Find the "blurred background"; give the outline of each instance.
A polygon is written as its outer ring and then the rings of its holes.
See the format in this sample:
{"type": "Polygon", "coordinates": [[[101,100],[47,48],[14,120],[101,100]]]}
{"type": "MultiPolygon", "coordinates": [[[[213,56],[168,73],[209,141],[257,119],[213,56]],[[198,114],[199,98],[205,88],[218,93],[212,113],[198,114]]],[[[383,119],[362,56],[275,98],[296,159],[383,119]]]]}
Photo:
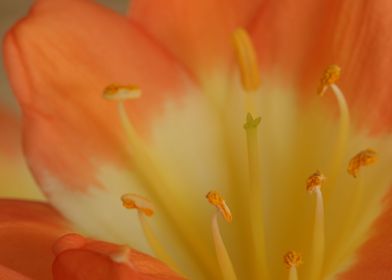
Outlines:
{"type": "MultiPolygon", "coordinates": [[[[25,15],[34,1],[35,0],[0,0],[0,37],[3,38],[8,29],[19,19],[25,15]]],[[[1,50],[0,61],[0,103],[12,108],[17,108],[17,104],[12,94],[6,76],[3,61],[2,51],[1,50]]],[[[97,1],[120,13],[125,13],[128,5],[129,0],[99,0],[97,1]]]]}

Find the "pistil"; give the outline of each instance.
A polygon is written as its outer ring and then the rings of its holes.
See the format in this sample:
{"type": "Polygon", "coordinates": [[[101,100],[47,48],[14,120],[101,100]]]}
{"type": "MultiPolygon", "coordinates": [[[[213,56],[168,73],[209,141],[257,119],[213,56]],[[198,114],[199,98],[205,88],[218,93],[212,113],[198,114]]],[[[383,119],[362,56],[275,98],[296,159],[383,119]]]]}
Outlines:
{"type": "Polygon", "coordinates": [[[248,156],[249,180],[249,195],[252,238],[254,246],[254,253],[253,274],[255,279],[263,277],[264,279],[268,278],[268,270],[266,261],[265,248],[264,221],[263,215],[262,188],[261,166],[259,144],[258,133],[259,133],[258,129],[261,119],[260,117],[254,118],[249,112],[244,127],[246,133],[248,156]]]}
{"type": "Polygon", "coordinates": [[[237,62],[239,69],[241,80],[241,85],[243,90],[245,103],[245,110],[247,113],[245,126],[248,156],[249,182],[249,189],[245,191],[244,196],[248,198],[249,203],[244,210],[249,212],[251,240],[253,251],[252,263],[251,264],[252,268],[251,273],[253,278],[257,279],[261,278],[268,279],[268,270],[265,252],[265,240],[262,195],[261,169],[260,154],[258,134],[258,128],[261,118],[259,117],[254,118],[253,116],[257,111],[256,94],[259,89],[261,84],[260,75],[256,53],[250,37],[246,30],[242,28],[238,28],[233,33],[233,39],[237,62]]]}

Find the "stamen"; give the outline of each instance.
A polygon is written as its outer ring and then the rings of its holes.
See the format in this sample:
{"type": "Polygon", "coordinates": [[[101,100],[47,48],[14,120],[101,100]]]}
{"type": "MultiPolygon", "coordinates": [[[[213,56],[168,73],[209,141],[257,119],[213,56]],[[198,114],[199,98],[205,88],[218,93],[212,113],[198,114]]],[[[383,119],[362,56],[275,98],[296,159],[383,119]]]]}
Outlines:
{"type": "Polygon", "coordinates": [[[111,84],[105,88],[103,93],[103,97],[108,100],[124,100],[137,98],[141,96],[141,93],[140,88],[134,85],[127,85],[111,84]]]}
{"type": "Polygon", "coordinates": [[[237,278],[231,261],[228,253],[224,244],[220,231],[217,218],[220,212],[224,218],[228,222],[232,222],[232,216],[230,210],[226,204],[223,198],[215,191],[210,191],[206,196],[207,200],[218,209],[217,210],[212,217],[212,232],[216,253],[218,261],[224,280],[236,280],[237,278]]]}
{"type": "Polygon", "coordinates": [[[340,77],[341,73],[341,68],[336,65],[330,65],[325,71],[323,75],[317,92],[320,96],[324,95],[328,88],[330,88],[334,94],[338,104],[339,108],[340,115],[339,120],[339,130],[334,148],[332,152],[333,157],[330,163],[330,167],[328,168],[332,185],[334,185],[335,179],[340,169],[346,149],[350,123],[350,118],[348,106],[344,95],[340,88],[336,84],[340,77]]]}
{"type": "Polygon", "coordinates": [[[258,125],[260,124],[261,118],[253,118],[252,114],[248,112],[244,128],[246,132],[248,155],[249,181],[250,185],[249,190],[249,201],[252,232],[253,251],[254,255],[253,260],[254,260],[253,267],[253,279],[268,279],[268,268],[265,253],[264,221],[263,217],[262,188],[260,153],[258,135],[258,125]]]}
{"type": "Polygon", "coordinates": [[[286,253],[283,258],[284,263],[286,264],[289,270],[289,275],[288,279],[291,280],[298,280],[298,276],[297,267],[302,264],[302,256],[296,252],[294,251],[290,251],[286,253]]]}
{"type": "Polygon", "coordinates": [[[240,71],[241,83],[242,87],[246,94],[244,96],[246,112],[255,113],[256,111],[256,102],[255,100],[256,96],[255,94],[260,87],[260,73],[257,60],[256,54],[251,40],[246,30],[239,28],[233,32],[233,39],[235,52],[238,66],[240,71]]]}
{"type": "Polygon", "coordinates": [[[151,202],[145,198],[139,195],[135,194],[125,194],[120,197],[125,209],[136,209],[138,212],[138,217],[142,228],[146,238],[151,248],[159,259],[165,262],[175,270],[178,272],[180,271],[174,261],[166,251],[157,238],[145,217],[146,216],[151,217],[154,213],[153,207],[151,202]]]}
{"type": "MultiPolygon", "coordinates": [[[[121,123],[125,131],[127,137],[132,147],[138,147],[138,149],[132,149],[134,153],[145,149],[142,149],[140,141],[136,133],[134,128],[128,118],[125,107],[124,102],[129,99],[133,99],[141,97],[141,91],[139,87],[134,85],[126,85],[112,84],[108,86],[103,90],[103,98],[112,101],[117,101],[119,116],[120,114],[121,123]]],[[[139,153],[142,154],[142,152],[139,153]]]]}
{"type": "Polygon", "coordinates": [[[260,73],[257,60],[255,51],[251,40],[246,30],[239,28],[233,32],[234,45],[236,52],[237,61],[240,68],[241,80],[243,88],[248,92],[250,92],[258,90],[260,86],[260,73]]]}
{"type": "Polygon", "coordinates": [[[316,205],[314,221],[313,234],[312,262],[310,274],[311,277],[308,279],[320,279],[320,275],[323,267],[324,259],[325,243],[324,220],[324,205],[321,187],[325,181],[325,177],[320,171],[316,171],[307,179],[306,186],[307,191],[316,195],[316,205]]]}
{"type": "Polygon", "coordinates": [[[377,156],[376,152],[372,149],[367,149],[360,152],[353,157],[350,161],[348,165],[347,172],[355,178],[358,176],[359,171],[361,167],[370,165],[376,162],[377,160],[377,156]]]}
{"type": "Polygon", "coordinates": [[[329,269],[343,260],[351,250],[355,243],[353,240],[355,240],[356,234],[355,234],[358,222],[357,220],[360,216],[358,214],[358,209],[363,210],[363,206],[361,206],[365,198],[365,187],[363,177],[358,174],[361,168],[372,164],[377,161],[377,153],[372,149],[366,149],[356,154],[349,162],[347,169],[348,173],[353,176],[356,180],[355,190],[352,197],[351,201],[346,210],[347,214],[346,222],[339,235],[339,239],[335,243],[335,248],[331,263],[328,268],[329,269]]]}
{"type": "Polygon", "coordinates": [[[139,97],[141,92],[137,86],[125,86],[113,84],[104,89],[103,96],[106,99],[117,102],[117,107],[120,120],[129,144],[128,151],[131,156],[135,167],[146,182],[145,185],[150,195],[156,198],[157,203],[159,203],[162,210],[162,214],[166,214],[167,219],[178,233],[179,240],[187,247],[193,248],[195,259],[205,275],[212,269],[212,258],[199,239],[191,238],[194,230],[189,227],[180,226],[189,223],[189,219],[196,220],[196,218],[190,214],[188,216],[182,215],[177,215],[176,209],[172,207],[173,198],[177,201],[178,207],[182,209],[183,205],[181,198],[177,197],[175,192],[172,192],[170,196],[167,195],[167,189],[170,189],[179,184],[173,178],[169,178],[163,173],[159,163],[152,155],[145,142],[141,139],[129,118],[124,104],[127,100],[139,97]]]}
{"type": "Polygon", "coordinates": [[[152,203],[143,197],[139,195],[135,194],[124,194],[121,198],[124,207],[128,209],[136,209],[142,212],[147,216],[151,217],[154,213],[152,203]]]}

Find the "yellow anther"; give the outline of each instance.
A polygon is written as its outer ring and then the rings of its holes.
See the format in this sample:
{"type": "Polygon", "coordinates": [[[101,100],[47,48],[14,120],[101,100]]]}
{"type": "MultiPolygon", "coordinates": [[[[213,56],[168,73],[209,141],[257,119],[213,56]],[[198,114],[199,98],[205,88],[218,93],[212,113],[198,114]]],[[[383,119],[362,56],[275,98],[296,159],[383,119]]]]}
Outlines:
{"type": "Polygon", "coordinates": [[[367,149],[360,152],[353,157],[350,161],[347,169],[348,173],[354,177],[357,177],[360,169],[361,167],[370,165],[376,162],[377,160],[377,156],[376,152],[372,149],[367,149]]]}
{"type": "Polygon", "coordinates": [[[240,70],[241,78],[242,85],[245,90],[249,92],[256,91],[260,86],[260,73],[257,60],[255,51],[251,40],[246,30],[239,28],[233,32],[234,45],[236,53],[237,62],[239,66],[240,70]]]}
{"type": "Polygon", "coordinates": [[[309,176],[306,182],[306,188],[308,192],[312,193],[316,188],[320,188],[326,179],[326,178],[318,169],[316,172],[309,176]]]}
{"type": "Polygon", "coordinates": [[[103,97],[108,100],[115,100],[119,101],[123,100],[132,99],[140,97],[141,93],[141,91],[139,87],[134,85],[127,85],[111,84],[104,89],[103,93],[103,97]]]}
{"type": "Polygon", "coordinates": [[[152,216],[154,213],[153,207],[151,202],[145,198],[139,195],[135,194],[125,194],[121,196],[121,199],[124,207],[128,209],[136,209],[141,212],[147,216],[152,216]]]}
{"type": "Polygon", "coordinates": [[[206,197],[210,203],[216,207],[220,212],[226,221],[230,223],[232,222],[232,216],[231,212],[229,208],[226,204],[224,200],[218,192],[214,191],[210,191],[206,196],[206,197]]]}
{"type": "Polygon", "coordinates": [[[319,85],[317,92],[318,95],[323,96],[328,87],[335,83],[339,80],[341,72],[341,68],[339,66],[335,65],[330,65],[324,72],[319,85]]]}
{"type": "Polygon", "coordinates": [[[283,256],[283,260],[285,264],[286,264],[288,268],[292,267],[296,267],[302,264],[302,256],[298,253],[294,251],[289,251],[283,256]]]}

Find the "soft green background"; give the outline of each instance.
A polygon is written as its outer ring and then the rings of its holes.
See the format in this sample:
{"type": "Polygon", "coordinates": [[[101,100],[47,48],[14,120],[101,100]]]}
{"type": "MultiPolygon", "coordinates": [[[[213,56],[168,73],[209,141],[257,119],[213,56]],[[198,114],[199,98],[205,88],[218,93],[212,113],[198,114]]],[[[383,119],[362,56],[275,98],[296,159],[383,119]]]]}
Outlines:
{"type": "MultiPolygon", "coordinates": [[[[0,0],[0,34],[2,39],[6,31],[20,18],[24,16],[27,12],[29,8],[34,1],[32,0],[0,0]]],[[[3,57],[1,54],[0,58],[1,62],[0,73],[0,103],[5,104],[10,107],[17,108],[16,101],[12,95],[11,90],[7,81],[5,72],[3,64],[3,57]]],[[[129,0],[98,0],[97,2],[103,3],[105,5],[121,13],[125,13],[129,0]]]]}

